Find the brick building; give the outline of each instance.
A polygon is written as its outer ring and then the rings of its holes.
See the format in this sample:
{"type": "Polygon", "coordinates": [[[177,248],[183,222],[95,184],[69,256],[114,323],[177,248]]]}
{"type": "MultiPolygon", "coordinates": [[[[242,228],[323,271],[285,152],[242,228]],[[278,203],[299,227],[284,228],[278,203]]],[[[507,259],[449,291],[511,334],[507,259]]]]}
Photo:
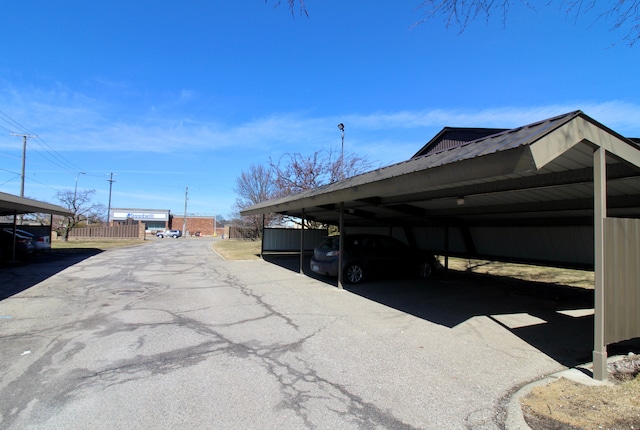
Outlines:
{"type": "Polygon", "coordinates": [[[184,216],[177,216],[172,214],[169,210],[147,209],[119,208],[111,208],[109,215],[109,222],[116,223],[124,223],[130,220],[141,221],[145,226],[145,232],[155,234],[156,231],[171,229],[183,230],[183,235],[195,236],[197,231],[203,236],[222,236],[224,233],[224,226],[216,223],[215,217],[211,216],[186,216],[186,228],[184,228],[184,216]]]}
{"type": "Polygon", "coordinates": [[[224,226],[216,223],[215,217],[211,216],[186,216],[186,228],[183,229],[184,223],[184,216],[173,215],[171,218],[170,228],[173,229],[184,230],[182,235],[194,236],[198,232],[203,236],[221,236],[224,232],[224,226]]]}

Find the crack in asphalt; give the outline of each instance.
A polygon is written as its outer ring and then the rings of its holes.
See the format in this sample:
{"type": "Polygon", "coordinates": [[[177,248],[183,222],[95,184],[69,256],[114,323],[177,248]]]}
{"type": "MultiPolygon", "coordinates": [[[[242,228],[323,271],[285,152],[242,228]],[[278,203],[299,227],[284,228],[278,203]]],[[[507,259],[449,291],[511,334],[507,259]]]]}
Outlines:
{"type": "MultiPolygon", "coordinates": [[[[68,403],[99,384],[101,390],[196,365],[217,355],[224,355],[252,361],[262,367],[279,386],[282,399],[276,407],[293,411],[302,421],[306,428],[319,428],[321,424],[315,421],[310,408],[313,403],[319,401],[327,403],[327,408],[360,428],[377,428],[411,429],[412,427],[395,418],[391,412],[379,409],[376,405],[351,392],[347,387],[322,376],[294,353],[303,349],[305,343],[321,332],[323,328],[289,342],[264,345],[256,339],[245,342],[235,342],[219,330],[275,317],[296,332],[300,332],[300,326],[292,318],[281,313],[261,295],[225,271],[205,264],[184,266],[184,260],[192,257],[188,254],[173,256],[184,269],[168,271],[173,275],[207,277],[209,285],[198,288],[233,288],[263,311],[264,315],[221,324],[206,323],[184,315],[199,309],[209,309],[203,306],[178,312],[139,306],[151,297],[165,292],[171,287],[163,282],[140,279],[140,273],[149,269],[136,266],[125,270],[115,270],[116,265],[104,265],[105,272],[114,269],[112,273],[92,279],[91,287],[82,292],[65,290],[48,296],[66,299],[84,311],[91,311],[91,303],[97,307],[113,304],[104,294],[108,292],[117,297],[117,303],[125,302],[122,309],[135,311],[150,310],[166,313],[172,317],[167,321],[157,322],[123,323],[113,317],[119,311],[93,313],[88,317],[39,330],[37,336],[43,336],[63,333],[72,329],[79,334],[69,338],[59,335],[50,340],[39,357],[34,353],[34,359],[23,374],[3,387],[1,393],[12,400],[0,403],[0,428],[7,429],[17,422],[22,412],[29,411],[32,420],[44,423],[68,403]],[[139,354],[96,370],[83,367],[61,370],[58,365],[73,362],[75,357],[86,349],[87,345],[113,335],[156,328],[161,326],[174,326],[212,339],[190,346],[148,355],[139,354]]],[[[64,275],[71,280],[86,267],[80,265],[64,275]]],[[[135,349],[139,351],[145,344],[145,335],[137,337],[135,349]]],[[[18,337],[23,340],[27,332],[1,338],[9,341],[18,337]]],[[[130,261],[125,257],[120,257],[122,261],[130,261]]]]}

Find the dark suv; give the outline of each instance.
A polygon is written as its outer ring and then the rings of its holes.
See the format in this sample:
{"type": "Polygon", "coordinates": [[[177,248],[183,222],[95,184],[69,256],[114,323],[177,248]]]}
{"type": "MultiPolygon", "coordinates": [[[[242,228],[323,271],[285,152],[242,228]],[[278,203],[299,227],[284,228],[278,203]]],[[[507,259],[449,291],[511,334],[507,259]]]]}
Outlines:
{"type": "MultiPolygon", "coordinates": [[[[377,275],[394,274],[401,275],[411,275],[426,279],[437,269],[438,263],[434,255],[422,250],[411,247],[398,240],[387,236],[367,234],[345,235],[344,241],[343,270],[343,278],[345,282],[356,284],[361,282],[365,279],[377,275]]],[[[314,250],[314,254],[311,260],[311,270],[316,273],[332,276],[338,276],[339,242],[339,236],[328,236],[314,250]]]]}

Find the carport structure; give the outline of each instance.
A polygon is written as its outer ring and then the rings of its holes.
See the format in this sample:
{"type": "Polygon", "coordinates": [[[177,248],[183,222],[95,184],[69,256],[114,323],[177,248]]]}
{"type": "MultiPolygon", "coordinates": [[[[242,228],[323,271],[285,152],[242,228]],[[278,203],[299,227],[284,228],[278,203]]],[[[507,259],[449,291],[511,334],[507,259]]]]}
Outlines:
{"type": "MultiPolygon", "coordinates": [[[[52,215],[73,216],[72,212],[60,206],[32,199],[17,196],[0,192],[0,216],[13,216],[13,228],[15,232],[17,216],[29,213],[44,213],[52,215]]],[[[15,244],[14,242],[13,256],[15,259],[15,244]]]]}
{"type": "Polygon", "coordinates": [[[74,214],[61,206],[9,194],[0,192],[0,216],[15,215],[31,213],[43,213],[55,215],[70,216],[74,214]]]}
{"type": "Polygon", "coordinates": [[[340,226],[342,232],[367,231],[384,232],[446,257],[450,255],[551,265],[593,268],[595,273],[594,379],[606,378],[606,345],[640,336],[640,270],[636,267],[640,254],[640,148],[634,143],[579,111],[575,111],[518,128],[498,132],[475,140],[438,146],[437,140],[433,146],[445,149],[429,152],[426,147],[409,160],[291,196],[262,202],[243,211],[242,215],[276,213],[340,226]]]}

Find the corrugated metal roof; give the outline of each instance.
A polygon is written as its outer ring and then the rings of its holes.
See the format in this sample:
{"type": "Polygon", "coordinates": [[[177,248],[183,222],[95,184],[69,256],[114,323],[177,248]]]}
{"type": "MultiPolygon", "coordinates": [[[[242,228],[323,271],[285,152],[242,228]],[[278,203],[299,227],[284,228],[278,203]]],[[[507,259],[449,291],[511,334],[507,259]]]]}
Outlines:
{"type": "Polygon", "coordinates": [[[558,206],[557,216],[587,216],[589,211],[585,204],[592,192],[593,147],[605,144],[614,156],[635,158],[629,164],[612,157],[608,161],[611,165],[624,164],[616,171],[620,181],[629,176],[634,180],[624,182],[624,187],[619,186],[616,180],[610,181],[610,191],[613,197],[628,193],[640,195],[640,183],[637,170],[631,169],[625,164],[640,166],[640,152],[635,144],[593,120],[579,110],[569,113],[471,141],[446,150],[421,156],[301,193],[260,203],[242,211],[243,216],[270,212],[300,216],[302,208],[310,219],[335,224],[338,218],[337,205],[344,202],[347,213],[345,221],[350,223],[390,225],[396,223],[424,222],[435,217],[455,217],[460,220],[485,219],[493,212],[496,218],[512,211],[515,216],[546,216],[553,211],[554,202],[563,201],[569,202],[558,206]],[[457,205],[456,200],[465,195],[465,205],[457,205]]]}
{"type": "Polygon", "coordinates": [[[428,142],[415,154],[411,158],[417,158],[417,157],[447,150],[454,148],[468,142],[506,131],[508,129],[488,128],[470,128],[448,127],[444,127],[438,134],[428,142]]]}
{"type": "Polygon", "coordinates": [[[462,161],[516,148],[520,146],[532,143],[552,130],[579,115],[580,111],[576,111],[540,122],[469,142],[451,149],[418,157],[346,179],[342,181],[305,191],[298,194],[271,200],[255,205],[242,212],[247,214],[262,213],[259,208],[265,208],[284,203],[299,200],[350,188],[357,187],[376,182],[462,161]]]}

